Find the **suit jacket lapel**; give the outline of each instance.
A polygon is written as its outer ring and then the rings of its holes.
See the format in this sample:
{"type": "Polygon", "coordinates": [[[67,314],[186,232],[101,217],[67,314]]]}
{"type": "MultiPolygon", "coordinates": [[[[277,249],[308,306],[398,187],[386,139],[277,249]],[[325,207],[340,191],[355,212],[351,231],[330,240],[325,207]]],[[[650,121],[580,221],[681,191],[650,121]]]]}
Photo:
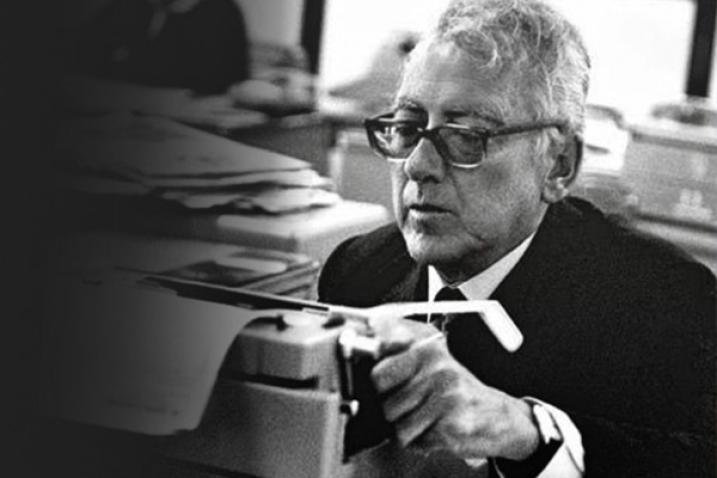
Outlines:
{"type": "Polygon", "coordinates": [[[427,268],[419,266],[409,258],[406,259],[411,262],[403,266],[409,268],[403,280],[396,282],[381,298],[379,303],[396,302],[406,302],[411,301],[426,300],[427,296],[427,268]]]}
{"type": "Polygon", "coordinates": [[[500,301],[512,316],[527,318],[537,316],[535,308],[544,302],[538,298],[549,296],[550,289],[558,287],[565,282],[565,275],[574,268],[567,265],[581,258],[580,244],[568,232],[584,219],[583,212],[564,200],[550,206],[529,248],[518,263],[492,294],[490,298],[500,301]]]}

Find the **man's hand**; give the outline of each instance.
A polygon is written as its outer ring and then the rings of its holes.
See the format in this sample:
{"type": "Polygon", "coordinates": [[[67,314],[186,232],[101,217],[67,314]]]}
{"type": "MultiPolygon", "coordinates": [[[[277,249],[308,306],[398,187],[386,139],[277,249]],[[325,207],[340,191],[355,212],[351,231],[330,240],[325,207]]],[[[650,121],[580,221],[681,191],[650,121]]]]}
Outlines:
{"type": "Polygon", "coordinates": [[[404,319],[381,319],[372,324],[377,337],[381,340],[381,359],[372,370],[372,378],[381,399],[385,416],[395,427],[397,440],[403,446],[408,446],[426,453],[443,449],[465,459],[491,457],[501,457],[517,460],[526,459],[538,446],[539,434],[532,420],[530,407],[526,402],[485,385],[454,359],[448,350],[445,339],[431,340],[437,332],[432,325],[404,319]]]}

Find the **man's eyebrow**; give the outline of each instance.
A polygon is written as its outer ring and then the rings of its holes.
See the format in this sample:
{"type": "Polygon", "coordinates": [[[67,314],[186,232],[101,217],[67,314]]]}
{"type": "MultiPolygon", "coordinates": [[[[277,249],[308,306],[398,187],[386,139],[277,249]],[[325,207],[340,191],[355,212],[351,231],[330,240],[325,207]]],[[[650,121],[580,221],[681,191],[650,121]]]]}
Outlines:
{"type": "Polygon", "coordinates": [[[405,98],[398,98],[394,104],[394,110],[398,110],[398,109],[414,111],[421,112],[425,111],[425,108],[415,101],[405,98]]]}
{"type": "Polygon", "coordinates": [[[505,123],[500,119],[500,113],[494,109],[481,106],[471,106],[469,107],[460,107],[450,108],[445,112],[445,116],[450,120],[466,117],[469,117],[486,121],[496,126],[500,126],[505,123]]]}
{"type": "MultiPolygon", "coordinates": [[[[502,116],[498,108],[493,108],[487,105],[458,105],[447,107],[444,114],[449,121],[461,118],[468,117],[488,122],[495,126],[503,126],[505,122],[498,118],[502,116]]],[[[399,110],[405,110],[415,112],[424,113],[427,109],[418,102],[412,99],[405,97],[399,97],[395,102],[393,107],[394,111],[399,110]]]]}

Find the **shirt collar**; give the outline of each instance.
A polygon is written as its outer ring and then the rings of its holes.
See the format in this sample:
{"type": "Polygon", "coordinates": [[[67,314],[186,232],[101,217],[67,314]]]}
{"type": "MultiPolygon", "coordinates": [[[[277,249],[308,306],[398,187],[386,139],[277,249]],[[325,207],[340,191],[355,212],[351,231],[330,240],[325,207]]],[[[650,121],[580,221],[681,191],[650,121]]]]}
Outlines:
{"type": "MultiPolygon", "coordinates": [[[[483,300],[488,299],[493,292],[514,267],[522,257],[532,241],[535,235],[535,233],[528,237],[516,247],[485,270],[457,286],[457,287],[468,300],[483,300]]],[[[428,268],[428,284],[429,300],[432,301],[438,291],[446,285],[434,267],[429,265],[428,268]]]]}

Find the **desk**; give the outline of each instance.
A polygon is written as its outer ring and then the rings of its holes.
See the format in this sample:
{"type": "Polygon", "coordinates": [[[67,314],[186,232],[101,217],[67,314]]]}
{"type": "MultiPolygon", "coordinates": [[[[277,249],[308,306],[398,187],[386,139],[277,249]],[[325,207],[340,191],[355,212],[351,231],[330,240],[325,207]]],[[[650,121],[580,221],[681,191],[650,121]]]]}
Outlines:
{"type": "Polygon", "coordinates": [[[71,194],[69,198],[70,203],[66,208],[72,212],[74,225],[70,224],[72,228],[135,232],[196,239],[303,253],[322,263],[339,243],[351,236],[366,232],[391,221],[391,215],[384,206],[351,201],[343,201],[333,206],[280,215],[260,214],[251,215],[229,214],[190,211],[176,205],[152,198],[93,197],[89,201],[86,195],[71,194]]]}

